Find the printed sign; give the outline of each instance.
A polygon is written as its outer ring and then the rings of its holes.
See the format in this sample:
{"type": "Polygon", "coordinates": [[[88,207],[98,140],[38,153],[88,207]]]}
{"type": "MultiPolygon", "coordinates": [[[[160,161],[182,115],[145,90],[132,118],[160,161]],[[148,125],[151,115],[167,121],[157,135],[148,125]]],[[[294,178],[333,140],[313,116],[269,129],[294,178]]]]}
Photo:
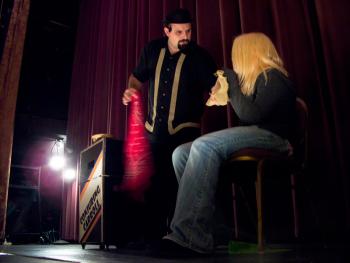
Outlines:
{"type": "Polygon", "coordinates": [[[102,196],[103,198],[102,189],[102,162],[103,160],[101,152],[91,172],[89,177],[82,190],[80,194],[79,203],[79,237],[80,243],[85,243],[90,235],[96,224],[100,221],[102,209],[102,196]]]}

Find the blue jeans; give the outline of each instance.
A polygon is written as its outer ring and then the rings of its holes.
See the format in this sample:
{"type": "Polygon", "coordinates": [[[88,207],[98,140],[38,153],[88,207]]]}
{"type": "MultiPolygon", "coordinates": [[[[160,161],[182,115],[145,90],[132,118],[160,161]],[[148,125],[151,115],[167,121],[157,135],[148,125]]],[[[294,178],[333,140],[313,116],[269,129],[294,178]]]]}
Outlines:
{"type": "Polygon", "coordinates": [[[194,141],[189,143],[183,144],[176,148],[172,155],[174,168],[179,185],[175,212],[170,227],[172,232],[163,238],[169,239],[180,245],[201,253],[209,253],[213,251],[214,247],[214,243],[212,231],[213,218],[215,207],[215,196],[220,166],[232,153],[243,148],[250,147],[256,147],[284,152],[288,151],[290,146],[288,141],[269,131],[261,129],[256,126],[241,126],[210,133],[198,138],[194,141]]]}

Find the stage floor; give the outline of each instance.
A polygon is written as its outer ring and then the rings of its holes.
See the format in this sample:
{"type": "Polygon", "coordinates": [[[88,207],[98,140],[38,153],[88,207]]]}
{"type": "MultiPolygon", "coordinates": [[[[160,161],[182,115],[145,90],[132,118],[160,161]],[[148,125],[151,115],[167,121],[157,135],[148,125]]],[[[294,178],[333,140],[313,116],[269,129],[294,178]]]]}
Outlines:
{"type": "Polygon", "coordinates": [[[142,262],[148,263],[155,262],[209,262],[222,263],[226,262],[239,263],[327,263],[341,263],[350,262],[348,254],[349,248],[344,246],[335,246],[332,248],[325,248],[310,246],[302,248],[298,247],[290,248],[270,248],[263,254],[259,254],[253,251],[238,251],[233,254],[229,254],[227,248],[223,247],[219,249],[215,254],[209,257],[173,259],[168,259],[158,258],[147,256],[146,250],[121,250],[111,246],[109,250],[100,250],[99,246],[95,245],[86,245],[85,249],[82,249],[81,245],[77,244],[43,245],[37,244],[28,244],[24,245],[0,245],[0,262],[17,263],[32,263],[79,262],[90,263],[94,262],[103,263],[142,262]]]}

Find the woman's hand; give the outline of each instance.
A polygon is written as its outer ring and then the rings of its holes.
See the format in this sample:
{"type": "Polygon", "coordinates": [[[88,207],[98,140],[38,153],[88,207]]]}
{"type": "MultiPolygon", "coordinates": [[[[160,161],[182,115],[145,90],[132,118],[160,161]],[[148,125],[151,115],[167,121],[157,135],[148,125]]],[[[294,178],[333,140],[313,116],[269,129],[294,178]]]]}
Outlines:
{"type": "Polygon", "coordinates": [[[206,105],[209,106],[217,105],[217,100],[215,95],[218,91],[220,88],[220,83],[218,79],[215,84],[211,89],[211,92],[209,93],[210,97],[209,98],[207,101],[206,105]]]}
{"type": "Polygon", "coordinates": [[[217,80],[215,84],[212,88],[210,93],[210,97],[205,105],[210,106],[216,105],[218,106],[222,106],[227,105],[228,99],[229,101],[228,92],[228,84],[226,76],[224,76],[224,71],[220,70],[219,69],[216,73],[217,77],[217,80]]]}

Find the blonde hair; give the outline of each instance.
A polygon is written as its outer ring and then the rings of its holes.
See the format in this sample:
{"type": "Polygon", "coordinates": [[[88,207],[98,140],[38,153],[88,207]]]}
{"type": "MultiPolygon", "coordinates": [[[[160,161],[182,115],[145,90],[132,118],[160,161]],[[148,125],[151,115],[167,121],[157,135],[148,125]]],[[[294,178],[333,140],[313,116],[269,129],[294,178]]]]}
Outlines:
{"type": "Polygon", "coordinates": [[[283,62],[271,40],[263,33],[247,33],[239,36],[234,39],[232,47],[232,62],[234,71],[236,72],[239,78],[242,93],[247,96],[253,94],[256,80],[259,74],[263,73],[266,81],[267,81],[267,77],[266,70],[273,68],[277,69],[285,75],[288,76],[287,72],[283,66],[283,62]]]}

